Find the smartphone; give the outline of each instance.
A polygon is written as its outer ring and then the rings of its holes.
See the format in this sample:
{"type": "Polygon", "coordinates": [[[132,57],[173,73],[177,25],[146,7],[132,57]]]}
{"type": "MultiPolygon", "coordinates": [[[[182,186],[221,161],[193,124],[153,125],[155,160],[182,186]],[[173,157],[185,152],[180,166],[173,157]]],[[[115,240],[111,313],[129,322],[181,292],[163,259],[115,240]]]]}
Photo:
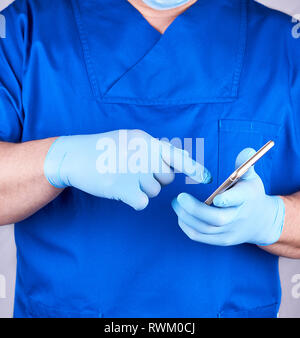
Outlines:
{"type": "Polygon", "coordinates": [[[205,202],[207,205],[211,205],[213,202],[213,200],[217,195],[222,193],[230,188],[237,183],[240,179],[250,168],[252,166],[261,158],[275,145],[274,141],[269,141],[250,158],[231,174],[219,187],[205,202]]]}

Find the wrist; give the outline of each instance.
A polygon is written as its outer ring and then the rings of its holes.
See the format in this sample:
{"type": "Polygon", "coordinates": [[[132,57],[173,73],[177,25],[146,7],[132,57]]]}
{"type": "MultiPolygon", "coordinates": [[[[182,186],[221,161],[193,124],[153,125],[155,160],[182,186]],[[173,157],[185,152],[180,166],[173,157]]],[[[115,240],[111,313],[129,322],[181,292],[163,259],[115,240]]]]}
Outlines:
{"type": "Polygon", "coordinates": [[[270,228],[268,228],[268,234],[266,234],[266,239],[267,237],[266,243],[262,244],[259,245],[264,246],[266,246],[275,244],[280,238],[283,230],[285,215],[285,204],[283,199],[279,196],[267,196],[274,205],[274,208],[275,212],[273,216],[273,221],[270,228]]]}

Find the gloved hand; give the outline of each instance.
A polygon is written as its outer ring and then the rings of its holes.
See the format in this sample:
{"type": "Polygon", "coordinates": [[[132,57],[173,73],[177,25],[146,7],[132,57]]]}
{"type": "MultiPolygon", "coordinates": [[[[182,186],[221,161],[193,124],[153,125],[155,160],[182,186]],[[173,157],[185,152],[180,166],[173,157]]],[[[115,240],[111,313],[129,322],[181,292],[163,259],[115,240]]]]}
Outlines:
{"type": "Polygon", "coordinates": [[[174,147],[169,143],[159,141],[143,131],[135,130],[121,130],[101,134],[69,136],[60,137],[52,144],[45,160],[44,169],[45,176],[52,185],[58,188],[63,188],[71,186],[98,197],[120,200],[138,210],[144,209],[148,204],[149,198],[157,196],[161,190],[161,186],[171,183],[174,179],[174,169],[186,174],[199,183],[209,183],[211,179],[210,173],[201,165],[192,160],[187,152],[174,147]]]}
{"type": "MultiPolygon", "coordinates": [[[[214,206],[209,206],[199,201],[190,195],[185,193],[180,194],[172,203],[173,208],[177,215],[181,229],[193,240],[212,245],[227,246],[245,243],[250,243],[263,246],[273,244],[279,240],[282,231],[285,213],[285,208],[283,200],[277,196],[269,196],[265,194],[264,186],[260,178],[255,171],[253,166],[235,186],[215,197],[213,202],[214,206]]],[[[253,155],[256,152],[250,148],[245,148],[238,156],[236,162],[236,168],[238,167],[253,155]]]]}

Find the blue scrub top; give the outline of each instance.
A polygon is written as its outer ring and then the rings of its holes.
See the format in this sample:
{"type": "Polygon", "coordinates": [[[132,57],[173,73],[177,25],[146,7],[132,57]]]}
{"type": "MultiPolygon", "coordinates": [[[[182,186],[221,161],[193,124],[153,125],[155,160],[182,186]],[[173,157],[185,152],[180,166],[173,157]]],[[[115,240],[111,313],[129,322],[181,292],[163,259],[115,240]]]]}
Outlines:
{"type": "Polygon", "coordinates": [[[214,182],[208,186],[186,184],[182,174],[140,213],[119,202],[97,198],[72,188],[67,189],[51,203],[15,227],[18,260],[15,303],[15,317],[276,317],[280,302],[280,286],[277,257],[249,244],[227,247],[211,246],[191,241],[180,229],[171,206],[171,200],[184,190],[203,200],[232,172],[236,155],[245,147],[258,148],[272,138],[277,146],[256,166],[269,194],[289,194],[300,190],[300,73],[300,41],[292,37],[293,25],[289,17],[249,0],[200,0],[176,19],[163,35],[150,26],[138,11],[125,0],[18,0],[3,12],[7,23],[6,39],[0,39],[0,140],[12,142],[21,142],[62,135],[99,133],[119,129],[141,129],[156,137],[205,138],[205,164],[213,174],[214,182]]]}

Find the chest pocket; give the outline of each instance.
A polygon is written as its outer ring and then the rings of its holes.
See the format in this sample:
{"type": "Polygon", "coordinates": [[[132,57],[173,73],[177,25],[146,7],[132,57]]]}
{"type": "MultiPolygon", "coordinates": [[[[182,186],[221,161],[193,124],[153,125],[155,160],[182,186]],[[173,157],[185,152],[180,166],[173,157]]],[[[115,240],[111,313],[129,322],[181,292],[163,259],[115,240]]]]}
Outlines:
{"type": "Polygon", "coordinates": [[[221,119],[218,125],[219,143],[218,184],[220,184],[231,174],[234,169],[236,157],[245,148],[249,147],[253,148],[257,151],[259,149],[266,143],[272,139],[275,143],[275,147],[268,152],[264,157],[259,160],[255,166],[256,171],[260,176],[264,184],[267,194],[270,189],[270,180],[272,168],[272,162],[273,154],[276,150],[276,142],[280,129],[279,125],[256,121],[239,120],[221,119]]]}

